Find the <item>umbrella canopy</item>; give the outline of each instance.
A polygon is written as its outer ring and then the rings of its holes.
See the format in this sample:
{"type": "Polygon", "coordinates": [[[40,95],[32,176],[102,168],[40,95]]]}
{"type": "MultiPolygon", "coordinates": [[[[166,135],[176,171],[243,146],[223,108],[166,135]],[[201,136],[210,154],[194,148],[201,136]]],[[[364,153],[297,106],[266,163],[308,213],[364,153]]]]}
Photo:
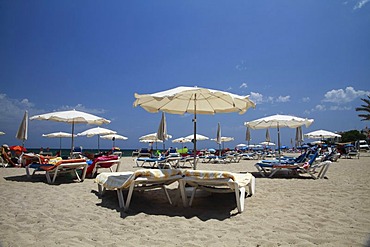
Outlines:
{"type": "Polygon", "coordinates": [[[188,139],[184,137],[182,137],[172,140],[173,143],[184,143],[191,142],[191,139],[188,139]]]}
{"type": "MultiPolygon", "coordinates": [[[[140,137],[139,140],[139,141],[143,142],[147,141],[148,142],[160,142],[164,141],[162,140],[157,137],[157,133],[150,133],[152,134],[148,134],[140,137]]],[[[166,134],[166,138],[165,138],[166,140],[172,138],[172,135],[166,134]]]]}
{"type": "Polygon", "coordinates": [[[24,115],[18,130],[16,136],[17,139],[22,140],[22,146],[24,146],[25,139],[26,141],[28,137],[28,111],[25,111],[24,115]]]}
{"type": "Polygon", "coordinates": [[[1,131],[0,130],[0,135],[5,135],[5,133],[1,131]]]}
{"type": "Polygon", "coordinates": [[[248,127],[247,126],[246,133],[246,141],[248,142],[248,146],[251,140],[250,128],[248,127]]]}
{"type": "Polygon", "coordinates": [[[112,148],[116,147],[115,146],[115,140],[127,140],[128,138],[124,136],[116,134],[110,134],[106,135],[100,136],[100,138],[105,139],[112,140],[113,144],[112,148]]]}
{"type": "MultiPolygon", "coordinates": [[[[232,137],[221,137],[220,140],[221,138],[221,142],[227,142],[232,141],[235,139],[232,137]]],[[[217,142],[217,139],[210,139],[212,140],[217,142]]],[[[244,143],[243,145],[245,145],[244,143]]]]}
{"type": "MultiPolygon", "coordinates": [[[[197,140],[201,140],[199,141],[204,140],[208,140],[209,138],[203,135],[197,134],[195,135],[196,139],[197,140]]],[[[192,135],[189,135],[183,138],[188,139],[191,141],[193,140],[194,135],[190,134],[192,135]]]]}
{"type": "Polygon", "coordinates": [[[17,146],[12,146],[11,145],[10,150],[15,151],[24,152],[28,150],[26,148],[22,146],[16,145],[17,146]]]}
{"type": "Polygon", "coordinates": [[[163,150],[165,150],[165,140],[169,139],[168,138],[167,133],[167,127],[165,114],[166,113],[162,112],[162,115],[159,127],[157,131],[157,135],[156,136],[158,139],[163,141],[163,150]]]}
{"type": "Polygon", "coordinates": [[[250,107],[255,107],[255,103],[250,100],[248,96],[241,96],[221,91],[203,88],[193,87],[185,87],[181,86],[168,90],[152,94],[139,94],[135,93],[135,100],[134,105],[135,107],[140,106],[149,112],[154,113],[160,111],[175,114],[193,113],[194,115],[193,121],[194,127],[193,135],[194,145],[194,167],[196,170],[196,140],[197,142],[196,133],[196,118],[197,114],[210,114],[221,113],[238,112],[241,114],[245,113],[250,107]]]}
{"type": "Polygon", "coordinates": [[[280,128],[283,127],[296,128],[304,125],[308,127],[312,124],[314,120],[312,119],[306,119],[298,117],[287,115],[277,115],[279,114],[271,116],[262,118],[252,121],[248,122],[244,122],[245,126],[249,127],[253,129],[254,129],[277,128],[278,132],[278,138],[279,156],[279,160],[280,158],[280,128]]]}
{"type": "Polygon", "coordinates": [[[321,139],[330,138],[341,137],[341,135],[328,131],[324,130],[318,130],[316,131],[315,131],[304,134],[305,137],[315,139],[321,139]]]}
{"type": "Polygon", "coordinates": [[[72,133],[71,144],[71,155],[73,151],[74,141],[74,124],[77,123],[81,123],[99,125],[106,124],[110,123],[110,120],[87,113],[75,110],[66,110],[68,111],[63,111],[47,113],[46,114],[38,115],[31,117],[30,120],[43,120],[70,123],[72,126],[72,130],[71,135],[72,133]]]}
{"type": "Polygon", "coordinates": [[[302,131],[302,127],[300,126],[296,128],[296,137],[295,135],[296,146],[300,146],[301,144],[304,140],[302,131]]]}
{"type": "Polygon", "coordinates": [[[79,136],[83,136],[92,137],[97,135],[98,137],[98,152],[100,152],[100,148],[99,137],[101,135],[115,134],[118,132],[109,129],[98,127],[94,127],[96,128],[92,128],[78,134],[76,135],[79,136]]]}
{"type": "MultiPolygon", "coordinates": [[[[61,140],[63,138],[72,138],[72,134],[64,132],[55,132],[53,133],[45,134],[41,135],[44,137],[51,138],[60,138],[60,154],[61,156],[61,151],[62,147],[61,140]]],[[[76,137],[76,135],[73,136],[76,137]]]]}
{"type": "MultiPolygon", "coordinates": [[[[232,137],[222,137],[221,135],[220,140],[221,142],[219,143],[223,144],[225,142],[233,141],[235,139],[232,137]]],[[[215,139],[210,139],[217,142],[215,143],[218,143],[217,138],[216,137],[215,139]]]]}
{"type": "Polygon", "coordinates": [[[264,141],[266,142],[262,142],[259,144],[266,146],[274,146],[277,144],[270,142],[268,142],[264,141]]]}
{"type": "Polygon", "coordinates": [[[267,127],[266,132],[265,141],[268,142],[270,142],[271,141],[270,136],[269,130],[267,127]]]}

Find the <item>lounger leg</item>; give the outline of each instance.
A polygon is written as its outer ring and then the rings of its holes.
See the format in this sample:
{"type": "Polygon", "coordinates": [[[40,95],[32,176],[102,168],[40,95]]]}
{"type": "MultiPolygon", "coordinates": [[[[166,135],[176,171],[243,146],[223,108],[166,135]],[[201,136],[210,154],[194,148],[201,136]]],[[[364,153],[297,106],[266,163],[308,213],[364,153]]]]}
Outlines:
{"type": "Polygon", "coordinates": [[[125,208],[124,198],[123,195],[123,191],[121,189],[117,189],[117,194],[119,203],[119,207],[121,208],[125,208]]]}
{"type": "Polygon", "coordinates": [[[167,190],[164,184],[162,187],[162,188],[171,206],[172,204],[172,202],[169,195],[167,190]]]}
{"type": "Polygon", "coordinates": [[[74,172],[76,176],[78,181],[81,182],[81,180],[77,172],[77,169],[73,169],[74,172]]]}
{"type": "Polygon", "coordinates": [[[326,162],[323,167],[320,171],[318,177],[319,178],[321,179],[324,178],[327,171],[331,163],[332,162],[326,162]]]}
{"type": "Polygon", "coordinates": [[[240,213],[244,211],[245,195],[245,187],[242,187],[238,188],[237,184],[235,190],[236,201],[239,214],[240,213]]]}
{"type": "Polygon", "coordinates": [[[46,171],[45,175],[48,183],[51,184],[51,180],[49,171],[46,171]]]}
{"type": "Polygon", "coordinates": [[[119,170],[119,166],[120,168],[121,161],[117,164],[116,171],[117,173],[119,170]]]}
{"type": "MultiPolygon", "coordinates": [[[[133,183],[131,183],[128,194],[126,201],[126,204],[124,206],[124,211],[127,211],[129,207],[131,199],[135,185],[134,181],[133,183]]],[[[122,197],[123,199],[123,194],[122,197]]]]}
{"type": "Polygon", "coordinates": [[[187,198],[185,188],[186,183],[180,179],[179,182],[179,186],[180,194],[182,198],[183,206],[186,207],[188,206],[187,202],[187,198]]]}
{"type": "Polygon", "coordinates": [[[255,185],[256,181],[255,183],[256,180],[254,176],[253,176],[249,184],[248,183],[248,188],[249,192],[248,192],[251,196],[255,194],[255,185]]]}
{"type": "Polygon", "coordinates": [[[30,177],[29,166],[28,164],[26,167],[25,166],[27,178],[29,178],[30,177]]]}
{"type": "Polygon", "coordinates": [[[261,175],[262,177],[266,177],[264,173],[266,172],[257,164],[255,166],[261,175]]]}
{"type": "Polygon", "coordinates": [[[84,167],[81,179],[83,182],[86,176],[88,166],[87,163],[84,167]]]}
{"type": "Polygon", "coordinates": [[[196,190],[199,188],[197,187],[193,187],[193,190],[189,204],[189,206],[191,206],[196,193],[196,190]]]}
{"type": "Polygon", "coordinates": [[[59,167],[60,166],[58,166],[55,171],[54,174],[53,178],[52,183],[54,183],[56,179],[59,167]]]}
{"type": "Polygon", "coordinates": [[[271,172],[269,176],[270,178],[280,169],[275,168],[271,171],[271,172]]]}

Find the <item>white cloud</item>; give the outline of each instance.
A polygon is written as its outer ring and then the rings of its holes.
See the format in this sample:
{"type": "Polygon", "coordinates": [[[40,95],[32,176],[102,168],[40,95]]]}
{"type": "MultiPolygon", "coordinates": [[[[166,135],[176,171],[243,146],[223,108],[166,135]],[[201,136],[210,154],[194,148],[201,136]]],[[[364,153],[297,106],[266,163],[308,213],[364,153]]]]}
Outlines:
{"type": "Polygon", "coordinates": [[[257,104],[259,104],[263,102],[263,95],[259,93],[251,92],[250,96],[249,98],[254,102],[257,104]]]}
{"type": "Polygon", "coordinates": [[[283,103],[291,101],[290,100],[290,96],[279,96],[276,100],[276,102],[280,102],[283,103]]]}
{"type": "Polygon", "coordinates": [[[244,60],[243,60],[238,64],[237,64],[235,68],[240,71],[248,70],[247,69],[247,68],[246,64],[244,60]]]}
{"type": "Polygon", "coordinates": [[[324,96],[325,97],[323,101],[328,102],[340,104],[348,103],[354,100],[359,97],[365,96],[370,94],[370,92],[361,90],[356,91],[353,87],[348,87],[345,89],[341,89],[328,91],[324,96]]]}
{"type": "Polygon", "coordinates": [[[25,110],[30,110],[30,108],[33,108],[34,104],[28,101],[30,100],[26,99],[21,99],[23,100],[13,99],[9,98],[6,94],[0,94],[0,117],[1,115],[0,121],[0,125],[6,123],[11,123],[18,120],[20,116],[23,116],[25,110]]]}
{"type": "Polygon", "coordinates": [[[304,97],[303,99],[302,97],[302,102],[306,103],[309,102],[310,102],[310,98],[308,97],[304,97]]]}
{"type": "Polygon", "coordinates": [[[325,105],[316,105],[315,110],[320,111],[325,111],[326,109],[325,105]]]}
{"type": "Polygon", "coordinates": [[[367,4],[370,0],[361,0],[357,2],[353,9],[354,10],[360,9],[366,5],[364,4],[367,4]]]}
{"type": "Polygon", "coordinates": [[[347,111],[352,109],[351,107],[343,106],[345,107],[335,106],[330,106],[329,110],[335,111],[339,110],[340,111],[347,111]]]}
{"type": "Polygon", "coordinates": [[[247,88],[248,87],[247,83],[242,83],[239,88],[247,88]]]}
{"type": "Polygon", "coordinates": [[[62,106],[57,110],[60,111],[70,110],[74,109],[80,111],[86,112],[92,114],[102,114],[106,112],[104,109],[93,109],[87,108],[81,104],[78,104],[74,106],[67,106],[69,105],[62,106]]]}

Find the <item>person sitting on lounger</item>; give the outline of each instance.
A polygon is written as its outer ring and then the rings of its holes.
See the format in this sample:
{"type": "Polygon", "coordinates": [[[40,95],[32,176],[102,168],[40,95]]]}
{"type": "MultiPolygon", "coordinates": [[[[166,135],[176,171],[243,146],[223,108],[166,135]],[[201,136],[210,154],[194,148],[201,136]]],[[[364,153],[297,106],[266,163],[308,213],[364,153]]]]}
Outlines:
{"type": "Polygon", "coordinates": [[[3,144],[1,148],[1,155],[4,161],[11,165],[11,166],[16,167],[17,165],[13,162],[12,157],[12,156],[9,146],[7,144],[3,144]]]}

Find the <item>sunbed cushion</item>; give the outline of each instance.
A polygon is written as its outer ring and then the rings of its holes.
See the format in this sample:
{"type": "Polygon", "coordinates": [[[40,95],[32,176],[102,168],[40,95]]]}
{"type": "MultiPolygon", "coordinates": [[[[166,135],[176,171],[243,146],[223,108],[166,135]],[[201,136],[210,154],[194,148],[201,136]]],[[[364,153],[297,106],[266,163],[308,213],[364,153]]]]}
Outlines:
{"type": "Polygon", "coordinates": [[[201,180],[208,179],[208,180],[217,179],[231,179],[242,187],[247,186],[250,182],[253,176],[252,174],[248,173],[235,173],[224,171],[217,171],[197,170],[187,170],[183,171],[184,178],[189,178],[201,180]]]}
{"type": "Polygon", "coordinates": [[[135,179],[140,177],[155,180],[167,179],[173,176],[181,175],[181,170],[177,169],[141,169],[134,172],[125,172],[103,173],[100,174],[96,177],[95,182],[101,184],[107,189],[123,189],[128,188],[135,179]]]}

